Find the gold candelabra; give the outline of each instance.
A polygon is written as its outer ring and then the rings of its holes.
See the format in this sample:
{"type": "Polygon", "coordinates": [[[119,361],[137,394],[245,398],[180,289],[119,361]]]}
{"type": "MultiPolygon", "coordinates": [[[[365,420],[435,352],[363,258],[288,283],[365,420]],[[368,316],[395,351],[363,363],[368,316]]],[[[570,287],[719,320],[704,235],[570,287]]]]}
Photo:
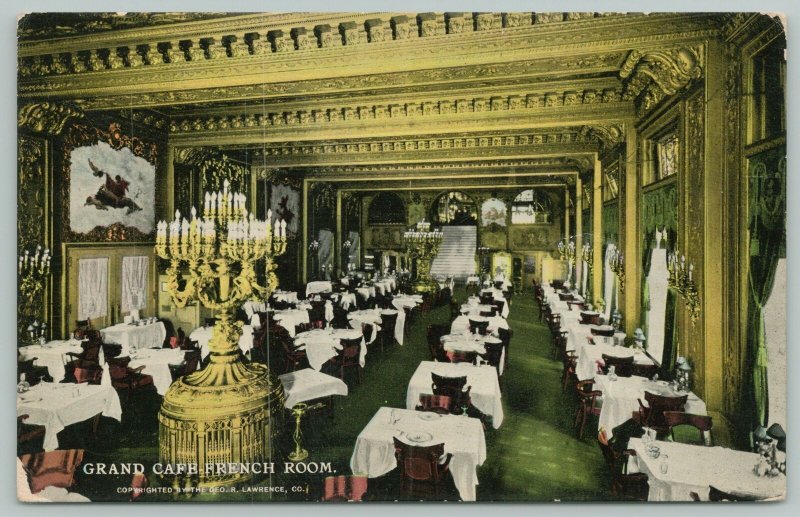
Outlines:
{"type": "Polygon", "coordinates": [[[620,292],[624,292],[625,282],[625,278],[624,255],[622,251],[616,248],[612,252],[609,261],[610,269],[617,277],[619,281],[620,292]]]}
{"type": "MultiPolygon", "coordinates": [[[[223,486],[251,479],[250,471],[239,466],[267,461],[271,455],[270,438],[271,415],[282,408],[284,395],[282,385],[272,377],[267,365],[242,363],[238,343],[242,331],[240,322],[234,321],[236,311],[243,302],[254,297],[267,298],[278,287],[274,259],[286,250],[286,223],[276,219],[273,225],[271,210],[265,220],[258,220],[245,209],[247,199],[243,194],[230,192],[227,179],[221,192],[206,193],[202,218],[192,207],[190,219],[182,218],[177,210],[173,222],[158,222],[155,250],[158,256],[169,261],[167,288],[175,304],[180,308],[194,300],[216,311],[217,319],[209,342],[210,362],[206,367],[173,383],[165,395],[159,414],[160,461],[165,464],[196,465],[191,473],[191,482],[200,486],[223,486]],[[265,286],[258,283],[256,262],[264,260],[265,286]]],[[[179,486],[188,477],[176,475],[172,481],[179,486]]]]}
{"type": "Polygon", "coordinates": [[[693,272],[694,268],[693,264],[687,262],[685,256],[674,253],[670,253],[667,260],[668,276],[668,283],[669,287],[675,289],[678,294],[682,297],[686,306],[689,311],[691,320],[694,325],[700,314],[700,300],[698,290],[693,278],[693,272]]]}
{"type": "Polygon", "coordinates": [[[437,254],[443,238],[443,232],[437,229],[431,230],[431,223],[423,221],[417,223],[416,227],[410,229],[404,233],[404,243],[407,251],[411,257],[417,259],[417,277],[413,284],[414,290],[420,293],[435,293],[438,289],[438,283],[430,277],[430,273],[432,260],[437,254]]]}
{"type": "Polygon", "coordinates": [[[576,256],[576,247],[574,241],[570,241],[566,243],[563,240],[558,242],[557,248],[561,260],[565,260],[574,265],[576,256]]]}
{"type": "Polygon", "coordinates": [[[51,256],[48,248],[43,249],[41,245],[37,245],[36,249],[33,253],[26,249],[19,257],[18,262],[19,316],[18,323],[18,339],[24,340],[26,336],[26,329],[32,342],[38,342],[40,337],[44,337],[46,325],[42,322],[41,335],[34,336],[31,332],[33,323],[28,324],[32,319],[36,324],[37,330],[39,330],[40,304],[40,296],[44,289],[51,271],[51,256]]]}

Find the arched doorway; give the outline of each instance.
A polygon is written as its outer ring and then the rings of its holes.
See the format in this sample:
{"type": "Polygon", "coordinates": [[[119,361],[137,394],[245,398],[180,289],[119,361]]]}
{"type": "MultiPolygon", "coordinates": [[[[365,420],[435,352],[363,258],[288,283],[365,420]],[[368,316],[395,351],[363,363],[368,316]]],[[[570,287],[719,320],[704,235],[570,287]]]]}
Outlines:
{"type": "Polygon", "coordinates": [[[478,211],[476,203],[467,195],[462,192],[456,191],[450,191],[440,195],[434,202],[431,208],[431,221],[435,224],[446,226],[477,226],[478,216],[478,211]]]}

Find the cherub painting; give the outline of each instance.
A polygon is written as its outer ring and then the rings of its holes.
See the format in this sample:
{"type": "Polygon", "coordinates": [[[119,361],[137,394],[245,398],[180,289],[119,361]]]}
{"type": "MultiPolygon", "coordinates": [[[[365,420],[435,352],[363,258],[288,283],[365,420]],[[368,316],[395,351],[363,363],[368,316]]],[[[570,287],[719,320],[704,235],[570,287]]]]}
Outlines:
{"type": "Polygon", "coordinates": [[[70,182],[69,189],[70,211],[69,215],[70,229],[77,233],[87,233],[98,227],[105,227],[116,223],[135,228],[144,233],[151,233],[154,227],[155,177],[155,167],[145,159],[134,155],[127,147],[117,150],[103,142],[97,144],[75,148],[70,155],[70,182]]]}

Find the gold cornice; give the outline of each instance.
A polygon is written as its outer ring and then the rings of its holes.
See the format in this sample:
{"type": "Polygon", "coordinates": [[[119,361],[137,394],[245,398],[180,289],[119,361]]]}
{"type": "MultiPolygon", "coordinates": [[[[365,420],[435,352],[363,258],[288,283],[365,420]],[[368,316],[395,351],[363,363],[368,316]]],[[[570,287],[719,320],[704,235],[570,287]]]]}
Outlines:
{"type": "Polygon", "coordinates": [[[532,51],[540,57],[575,56],[588,53],[604,53],[646,47],[655,44],[703,39],[715,34],[719,27],[719,15],[651,15],[647,16],[617,16],[521,27],[511,29],[448,35],[397,42],[401,47],[382,42],[261,55],[246,55],[239,57],[221,57],[194,62],[188,61],[138,66],[118,65],[115,51],[114,64],[93,48],[87,59],[88,67],[96,71],[67,74],[63,66],[58,69],[66,74],[43,77],[26,77],[27,74],[46,73],[51,67],[50,61],[41,58],[21,66],[20,95],[55,94],[77,97],[134,93],[157,90],[183,91],[195,88],[250,84],[261,84],[265,73],[270,75],[270,81],[278,83],[298,79],[309,80],[322,77],[332,78],[368,74],[388,69],[400,72],[430,68],[430,63],[435,60],[440,67],[496,63],[499,51],[506,61],[529,59],[532,51]],[[162,82],[166,73],[171,79],[169,83],[162,82]]]}

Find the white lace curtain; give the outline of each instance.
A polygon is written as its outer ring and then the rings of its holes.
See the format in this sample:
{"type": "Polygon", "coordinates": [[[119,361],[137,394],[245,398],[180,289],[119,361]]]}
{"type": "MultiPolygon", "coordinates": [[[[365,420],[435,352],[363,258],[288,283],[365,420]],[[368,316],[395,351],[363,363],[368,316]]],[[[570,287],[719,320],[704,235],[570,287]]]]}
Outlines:
{"type": "Polygon", "coordinates": [[[663,363],[663,357],[666,323],[666,308],[668,288],[667,250],[658,248],[652,251],[650,271],[647,278],[649,301],[649,310],[647,314],[647,346],[649,354],[658,361],[663,363]]]}
{"type": "Polygon", "coordinates": [[[349,254],[348,263],[353,264],[356,269],[360,269],[361,265],[360,248],[360,238],[359,233],[351,230],[348,234],[348,240],[350,240],[351,244],[348,250],[348,256],[349,254]]]}
{"type": "Polygon", "coordinates": [[[323,229],[319,231],[318,238],[320,245],[318,252],[319,265],[321,269],[324,265],[326,267],[325,280],[331,280],[330,267],[333,263],[333,250],[334,236],[332,232],[328,230],[323,229]]]}
{"type": "Polygon", "coordinates": [[[93,319],[106,316],[108,312],[108,258],[90,258],[78,260],[78,320],[93,319]]]}
{"type": "Polygon", "coordinates": [[[122,260],[122,280],[121,303],[121,312],[124,313],[139,309],[145,309],[147,302],[148,272],[149,260],[148,256],[125,256],[122,260]]]}

